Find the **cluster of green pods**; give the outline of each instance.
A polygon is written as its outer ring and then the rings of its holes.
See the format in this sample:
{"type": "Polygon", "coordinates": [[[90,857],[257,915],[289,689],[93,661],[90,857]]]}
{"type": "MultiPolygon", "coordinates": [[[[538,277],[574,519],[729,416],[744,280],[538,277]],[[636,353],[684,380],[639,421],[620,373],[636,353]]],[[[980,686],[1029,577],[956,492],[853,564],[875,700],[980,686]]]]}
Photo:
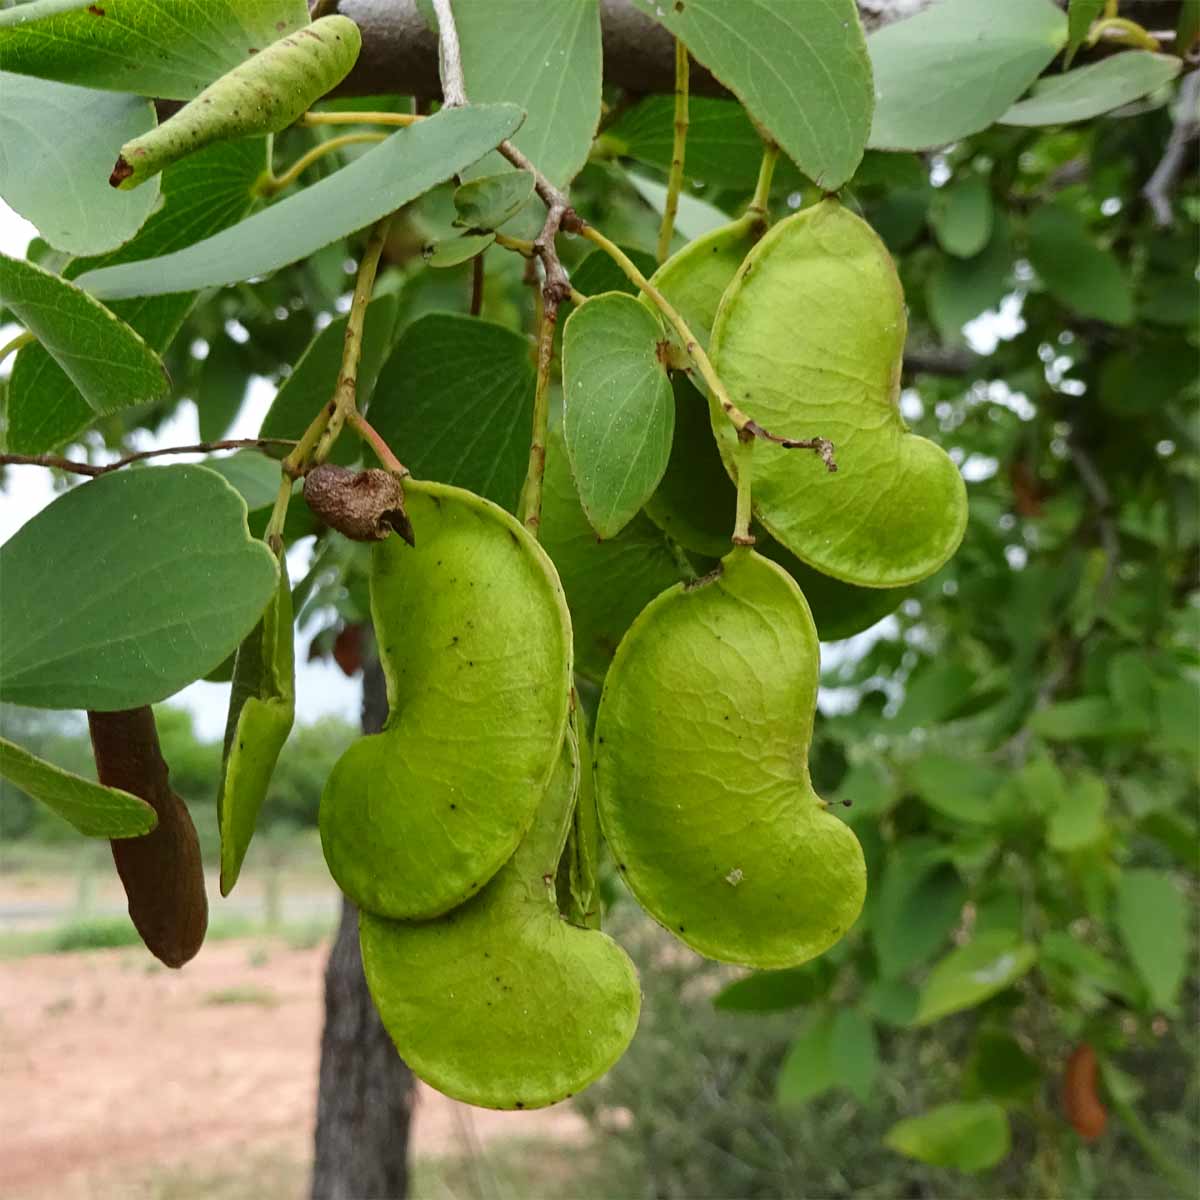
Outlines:
{"type": "Polygon", "coordinates": [[[767,969],[798,965],[828,950],[856,921],[867,889],[863,853],[854,834],[814,791],[807,766],[820,670],[819,640],[851,635],[895,608],[910,585],[944,564],[962,536],[966,502],[958,472],[939,448],[907,432],[896,407],[905,310],[890,260],[870,228],[831,200],[765,229],[753,215],[698,240],[662,266],[653,281],[708,349],[736,404],[764,427],[835,440],[840,472],[826,477],[817,459],[765,445],[755,452],[754,545],[730,546],[738,469],[725,416],[686,374],[682,344],[668,346],[676,404],[672,455],[650,502],[613,536],[596,538],[558,432],[548,439],[540,543],[500,507],[450,484],[416,480],[406,485],[413,546],[392,536],[372,547],[371,607],[390,710],[382,732],[358,740],[334,767],[321,801],[320,834],[332,876],[358,908],[366,981],[397,1049],[418,1075],[450,1096],[487,1107],[532,1109],[583,1089],[619,1059],[635,1033],[640,1005],[638,978],[626,953],[601,930],[596,874],[602,836],[633,897],[671,934],[704,956],[767,969]],[[591,748],[573,686],[576,675],[602,685],[591,748]]]}

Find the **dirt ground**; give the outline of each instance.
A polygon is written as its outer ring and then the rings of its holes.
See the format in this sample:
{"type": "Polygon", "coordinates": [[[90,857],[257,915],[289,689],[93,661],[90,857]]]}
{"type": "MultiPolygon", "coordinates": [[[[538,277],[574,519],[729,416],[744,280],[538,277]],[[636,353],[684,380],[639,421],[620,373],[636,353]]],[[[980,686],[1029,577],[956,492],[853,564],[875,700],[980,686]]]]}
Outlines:
{"type": "MultiPolygon", "coordinates": [[[[194,1167],[207,1171],[247,1154],[287,1162],[294,1186],[311,1154],[322,1007],[322,976],[327,947],[293,949],[283,942],[257,938],[210,943],[181,971],[168,971],[140,948],[28,957],[0,962],[0,1196],[13,1200],[103,1200],[156,1194],[129,1183],[165,1171],[194,1167]]],[[[583,1122],[565,1106],[534,1113],[498,1113],[461,1106],[424,1087],[419,1097],[412,1147],[415,1157],[460,1155],[504,1137],[583,1138],[583,1122]]]]}

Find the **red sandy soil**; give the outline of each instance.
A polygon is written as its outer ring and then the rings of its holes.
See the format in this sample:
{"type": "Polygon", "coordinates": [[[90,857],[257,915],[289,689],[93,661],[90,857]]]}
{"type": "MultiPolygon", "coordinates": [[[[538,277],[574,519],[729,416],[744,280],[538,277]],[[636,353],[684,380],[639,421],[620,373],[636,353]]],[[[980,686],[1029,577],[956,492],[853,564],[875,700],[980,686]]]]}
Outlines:
{"type": "MultiPolygon", "coordinates": [[[[138,1195],[118,1181],[199,1163],[208,1171],[246,1156],[276,1155],[288,1163],[306,1163],[311,1153],[322,1007],[322,977],[327,947],[293,950],[283,943],[253,939],[210,943],[181,972],[163,969],[140,948],[35,956],[0,963],[0,1196],[15,1200],[87,1200],[138,1195]]],[[[583,1137],[583,1122],[568,1108],[509,1114],[467,1108],[422,1087],[412,1145],[414,1156],[468,1154],[472,1145],[506,1137],[583,1137]]]]}

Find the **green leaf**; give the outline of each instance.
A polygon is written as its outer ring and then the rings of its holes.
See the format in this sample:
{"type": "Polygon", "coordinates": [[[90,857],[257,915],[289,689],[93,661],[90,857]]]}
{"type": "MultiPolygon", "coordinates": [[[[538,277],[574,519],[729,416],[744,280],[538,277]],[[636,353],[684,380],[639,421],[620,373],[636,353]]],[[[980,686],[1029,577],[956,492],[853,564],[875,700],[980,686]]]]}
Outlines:
{"type": "Polygon", "coordinates": [[[1011,1142],[1009,1123],[1004,1109],[991,1099],[966,1103],[953,1103],[937,1107],[917,1117],[902,1120],[891,1128],[884,1139],[886,1146],[910,1158],[936,1166],[949,1167],[968,1172],[983,1171],[998,1164],[1008,1155],[1011,1142]]]}
{"type": "Polygon", "coordinates": [[[256,624],[277,583],[277,569],[271,552],[248,537],[245,502],[219,475],[198,465],[116,471],[67,492],[27,523],[0,550],[0,609],[6,646],[0,669],[0,700],[40,707],[117,710],[158,702],[215,668],[256,624]],[[64,590],[63,580],[79,583],[64,590]]]}
{"type": "Polygon", "coordinates": [[[862,1105],[869,1101],[880,1066],[878,1049],[873,1022],[854,1008],[843,1008],[837,1013],[832,1026],[829,1054],[832,1071],[837,1082],[848,1090],[862,1105]]]}
{"type": "Polygon", "coordinates": [[[576,672],[597,683],[602,682],[622,636],[647,603],[673,584],[696,575],[689,563],[674,551],[664,534],[643,514],[638,514],[615,539],[599,541],[583,511],[560,432],[554,430],[548,439],[540,538],[556,567],[571,610],[576,672]]]}
{"type": "MultiPolygon", "coordinates": [[[[966,490],[957,467],[938,445],[912,434],[899,413],[898,395],[906,322],[903,292],[888,251],[866,223],[833,200],[823,201],[777,223],[750,252],[721,301],[712,333],[711,358],[734,403],[763,428],[780,437],[824,436],[833,442],[839,471],[831,474],[817,455],[758,440],[753,455],[753,505],[758,519],[777,540],[819,572],[857,586],[899,588],[935,572],[955,551],[966,525],[966,490]]],[[[737,433],[717,404],[709,404],[713,425],[727,470],[734,475],[737,433]]]]}
{"type": "Polygon", "coordinates": [[[455,267],[476,257],[491,246],[496,235],[489,233],[478,235],[471,234],[442,239],[425,248],[424,257],[429,266],[441,269],[455,267]]]}
{"type": "Polygon", "coordinates": [[[984,312],[998,306],[1008,291],[1013,259],[1007,219],[1001,210],[995,213],[992,232],[988,243],[980,253],[969,259],[961,259],[950,256],[940,257],[930,277],[926,298],[931,318],[945,342],[965,344],[962,327],[984,312]]]}
{"type": "Polygon", "coordinates": [[[1190,54],[1200,36],[1200,0],[1182,0],[1176,30],[1176,39],[1175,52],[1181,56],[1190,54]]]}
{"type": "Polygon", "coordinates": [[[89,4],[81,0],[37,0],[0,14],[0,69],[91,87],[178,100],[189,100],[214,80],[272,42],[310,23],[306,0],[204,0],[204,4],[181,4],[176,0],[106,0],[101,4],[89,4]]]}
{"type": "Polygon", "coordinates": [[[0,92],[5,100],[0,108],[0,195],[17,212],[35,225],[53,247],[73,255],[92,255],[107,252],[132,239],[160,198],[157,182],[135,196],[122,195],[108,185],[107,174],[122,143],[155,127],[156,119],[152,103],[134,96],[110,94],[0,71],[0,92]]]}
{"type": "Polygon", "coordinates": [[[281,477],[280,465],[276,460],[254,450],[244,450],[226,457],[211,456],[204,461],[203,465],[226,479],[242,497],[250,512],[272,505],[279,488],[281,477]]]}
{"type": "Polygon", "coordinates": [[[687,0],[687,4],[634,0],[636,4],[686,44],[692,56],[729,87],[800,169],[825,191],[835,191],[852,176],[862,156],[870,126],[873,103],[870,62],[854,0],[819,0],[799,5],[792,0],[740,0],[734,9],[724,0],[687,0]]]}
{"type": "Polygon", "coordinates": [[[1107,789],[1102,778],[1097,775],[1078,773],[1072,779],[1064,804],[1060,804],[1050,811],[1046,838],[1049,848],[1061,852],[1073,852],[1094,844],[1106,834],[1105,812],[1108,801],[1107,789]]]}
{"type": "MultiPolygon", "coordinates": [[[[168,253],[234,224],[251,208],[253,185],[266,165],[265,139],[249,139],[214,146],[171,167],[162,177],[162,203],[134,239],[104,259],[77,259],[64,270],[68,278],[92,267],[140,260],[168,253]]],[[[7,436],[10,450],[23,453],[47,453],[75,437],[95,420],[95,412],[50,355],[39,345],[28,345],[18,354],[13,367],[9,397],[7,436]]],[[[141,335],[158,354],[167,348],[195,301],[194,293],[114,302],[111,310],[141,335]]]]}
{"type": "Polygon", "coordinates": [[[157,399],[167,393],[170,383],[160,360],[136,331],[81,289],[31,263],[0,255],[0,303],[4,304],[55,360],[96,413],[107,413],[129,405],[157,399]]]}
{"type": "Polygon", "coordinates": [[[370,410],[372,424],[415,477],[453,484],[485,497],[514,513],[528,465],[535,377],[528,339],[505,327],[476,318],[433,312],[408,326],[381,371],[370,410]]]}
{"type": "Polygon", "coordinates": [[[776,1083],[776,1095],[780,1106],[789,1107],[801,1105],[830,1089],[838,1082],[834,1069],[831,1052],[834,1019],[832,1013],[822,1012],[791,1045],[782,1063],[776,1083]]]}
{"type": "Polygon", "coordinates": [[[273,41],[261,51],[223,75],[156,128],[123,144],[108,182],[123,190],[133,189],[178,160],[218,141],[282,132],[299,119],[316,100],[339,84],[353,67],[361,47],[361,35],[355,22],[339,14],[319,18],[300,31],[273,41]]]}
{"type": "Polygon", "coordinates": [[[1008,1103],[1026,1103],[1034,1098],[1042,1081],[1042,1071],[1037,1060],[1030,1056],[1010,1034],[993,1030],[984,1030],[979,1035],[964,1072],[964,1090],[969,1097],[987,1096],[1008,1103]]]}
{"type": "MultiPolygon", "coordinates": [[[[597,249],[589,254],[571,274],[571,285],[585,296],[591,296],[606,292],[618,291],[635,296],[639,295],[639,290],[605,251],[597,249]]],[[[635,247],[621,246],[623,251],[647,278],[654,274],[657,265],[654,256],[635,247]]]]}
{"type": "Polygon", "coordinates": [[[251,366],[246,349],[228,336],[220,335],[209,342],[208,354],[204,359],[194,397],[198,412],[200,440],[207,442],[219,440],[235,421],[240,410],[250,380],[251,366]]]}
{"type": "Polygon", "coordinates": [[[1116,922],[1119,935],[1129,957],[1148,990],[1153,1007],[1169,1011],[1175,1010],[1180,986],[1186,971],[1190,943],[1187,903],[1168,872],[1146,868],[1124,869],[1119,878],[1116,896],[1116,922]]]}
{"type": "Polygon", "coordinates": [[[1064,69],[1069,65],[1075,54],[1086,39],[1092,23],[1101,16],[1105,6],[1105,0],[1069,0],[1068,17],[1068,36],[1066,50],[1064,57],[1064,69]]]}
{"type": "Polygon", "coordinates": [[[0,775],[33,798],[45,804],[84,835],[111,839],[138,836],[151,831],[158,822],[153,808],[140,799],[124,791],[101,785],[62,769],[35,756],[22,747],[0,736],[0,775]]]}
{"type": "Polygon", "coordinates": [[[1134,316],[1133,295],[1129,281],[1113,253],[1098,246],[1088,233],[1081,215],[1055,204],[1044,204],[1035,210],[1029,221],[1029,258],[1038,275],[1055,298],[1080,315],[1097,318],[1115,325],[1130,325],[1134,316]]]}
{"type": "Polygon", "coordinates": [[[991,237],[993,225],[993,207],[991,193],[986,180],[976,173],[953,181],[936,193],[930,209],[929,218],[939,242],[946,252],[959,258],[971,258],[983,251],[991,237]]]}
{"type": "Polygon", "coordinates": [[[949,1014],[973,1007],[1015,983],[1031,969],[1037,957],[1036,946],[1018,941],[1009,931],[996,931],[978,936],[971,942],[952,951],[935,966],[922,989],[914,1025],[927,1025],[949,1014]]]}
{"type": "MultiPolygon", "coordinates": [[[[348,316],[341,316],[319,331],[280,387],[260,427],[259,437],[299,439],[320,410],[333,396],[340,370],[348,316]]],[[[395,296],[383,295],[371,301],[364,320],[363,341],[358,372],[357,395],[360,408],[365,408],[374,396],[377,378],[392,347],[400,304],[395,296]]],[[[359,457],[361,447],[356,437],[343,435],[334,446],[329,460],[346,466],[359,457]]]]}
{"type": "Polygon", "coordinates": [[[973,825],[989,825],[995,818],[993,798],[1002,780],[1001,774],[975,759],[960,759],[938,754],[930,754],[918,760],[912,770],[914,788],[928,807],[953,820],[973,825]]]}
{"type": "Polygon", "coordinates": [[[907,1026],[915,1015],[918,999],[918,992],[913,986],[902,980],[875,979],[868,987],[863,998],[863,1007],[879,1021],[896,1028],[907,1026]]]}
{"type": "MultiPolygon", "coordinates": [[[[700,238],[729,224],[730,216],[721,209],[700,198],[684,191],[679,194],[675,224],[675,242],[679,243],[700,238]]],[[[624,180],[634,188],[645,202],[661,217],[666,207],[667,188],[659,182],[642,176],[632,170],[625,173],[624,180]]]]}
{"type": "Polygon", "coordinates": [[[98,297],[112,297],[166,294],[234,283],[274,271],[372,223],[464,169],[515,131],[521,119],[521,112],[508,104],[448,109],[396,133],[333,174],[219,234],[162,258],[85,273],[78,282],[98,297]]]}
{"type": "Polygon", "coordinates": [[[236,883],[280,752],[293,726],[295,703],[293,605],[286,561],[281,554],[279,564],[279,584],[259,623],[240,645],[234,668],[217,805],[220,840],[220,888],[222,896],[228,895],[236,883]]]}
{"type": "Polygon", "coordinates": [[[871,936],[881,975],[886,978],[898,977],[933,954],[945,941],[960,919],[968,892],[958,873],[948,862],[945,848],[926,839],[913,838],[896,848],[889,858],[877,895],[872,900],[871,936]]]}
{"type": "Polygon", "coordinates": [[[999,119],[1054,58],[1067,39],[1066,17],[1051,0],[943,0],[912,17],[886,25],[867,40],[874,71],[876,106],[869,144],[872,148],[920,150],[942,146],[980,131],[999,119]]]}
{"type": "Polygon", "coordinates": [[[1113,110],[1149,94],[1173,80],[1181,71],[1182,61],[1172,56],[1137,50],[1129,50],[1063,75],[1048,77],[1035,84],[1030,97],[1012,106],[1000,119],[1000,123],[1015,126],[1039,126],[1071,123],[1086,120],[1113,110]]]}
{"type": "Polygon", "coordinates": [[[1136,715],[1131,721],[1107,696],[1091,695],[1055,703],[1033,714],[1029,720],[1029,726],[1034,732],[1051,741],[1099,740],[1137,736],[1144,728],[1136,715]]]}
{"type": "Polygon", "coordinates": [[[520,210],[533,195],[534,177],[529,171],[518,170],[503,174],[483,177],[467,182],[455,190],[453,199],[458,215],[453,224],[472,230],[495,230],[520,210]]]}
{"type": "Polygon", "coordinates": [[[655,490],[666,469],[673,435],[675,404],[670,381],[658,347],[664,336],[660,318],[624,293],[606,293],[588,300],[571,314],[564,329],[563,352],[564,437],[584,510],[600,538],[612,537],[625,527],[655,490]]]}
{"type": "Polygon", "coordinates": [[[803,966],[774,971],[756,972],[725,986],[714,999],[714,1007],[722,1011],[758,1013],[784,1011],[809,1004],[827,993],[832,976],[830,968],[823,960],[816,960],[803,966]]]}
{"type": "Polygon", "coordinates": [[[557,0],[552,4],[531,4],[524,0],[455,0],[454,13],[459,34],[466,90],[472,103],[508,102],[525,110],[527,117],[514,143],[556,186],[565,187],[584,166],[601,114],[601,38],[597,0],[557,0]]]}

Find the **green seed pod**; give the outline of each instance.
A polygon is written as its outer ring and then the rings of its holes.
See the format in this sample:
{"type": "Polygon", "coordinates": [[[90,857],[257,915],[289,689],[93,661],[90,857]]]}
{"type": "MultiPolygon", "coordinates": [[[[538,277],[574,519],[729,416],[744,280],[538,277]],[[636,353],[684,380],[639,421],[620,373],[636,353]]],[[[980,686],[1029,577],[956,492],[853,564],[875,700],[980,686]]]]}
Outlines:
{"type": "Polygon", "coordinates": [[[286,562],[280,553],[280,585],[257,626],[239,647],[235,662],[225,739],[223,764],[217,804],[220,839],[220,892],[225,897],[235,885],[279,756],[294,721],[295,696],[292,598],[286,562]]]}
{"type": "Polygon", "coordinates": [[[830,812],[812,789],[807,762],[820,671],[817,634],[802,594],[786,572],[747,548],[737,548],[722,561],[721,569],[695,584],[674,586],[652,602],[625,635],[606,680],[596,725],[596,795],[602,827],[624,879],[643,906],[675,936],[708,957],[763,969],[796,966],[820,954],[842,937],[857,917],[865,896],[866,876],[862,850],[851,829],[830,812]]]}
{"type": "Polygon", "coordinates": [[[361,49],[361,35],[356,24],[346,16],[326,16],[271,44],[218,79],[157,128],[123,145],[110,179],[112,186],[130,190],[173,163],[215,141],[279,132],[295,122],[316,100],[336,86],[351,71],[361,49]]]}
{"type": "MultiPolygon", "coordinates": [[[[930,575],[948,560],[961,540],[967,519],[966,488],[955,464],[937,444],[912,434],[900,415],[898,400],[906,321],[903,292],[887,249],[867,224],[830,199],[777,223],[750,252],[722,299],[712,331],[712,362],[735,404],[766,430],[791,438],[826,437],[834,443],[838,472],[830,473],[818,457],[761,441],[754,454],[753,506],[756,517],[785,548],[824,574],[863,587],[888,588],[911,584],[930,575]]],[[[737,433],[718,407],[710,402],[710,415],[728,473],[734,477],[737,433]]]]}
{"type": "Polygon", "coordinates": [[[565,600],[551,561],[520,524],[501,508],[459,488],[411,480],[405,488],[415,547],[393,536],[372,548],[371,609],[391,710],[382,732],[358,740],[337,762],[326,784],[319,811],[322,843],[331,874],[345,893],[362,909],[401,919],[425,919],[443,914],[480,890],[511,855],[529,827],[556,762],[567,720],[571,675],[571,626],[565,600]]]}
{"type": "Polygon", "coordinates": [[[392,922],[365,911],[360,914],[360,939],[367,982],[378,1011],[401,1056],[419,1077],[451,1097],[488,1108],[525,1109],[549,1105],[577,1092],[604,1074],[625,1051],[636,1029],[641,1000],[636,970],[622,949],[602,932],[577,927],[560,918],[555,896],[555,875],[571,816],[578,776],[578,752],[573,735],[567,733],[550,786],[544,793],[534,825],[514,855],[482,893],[440,920],[418,923],[392,922]]]}

